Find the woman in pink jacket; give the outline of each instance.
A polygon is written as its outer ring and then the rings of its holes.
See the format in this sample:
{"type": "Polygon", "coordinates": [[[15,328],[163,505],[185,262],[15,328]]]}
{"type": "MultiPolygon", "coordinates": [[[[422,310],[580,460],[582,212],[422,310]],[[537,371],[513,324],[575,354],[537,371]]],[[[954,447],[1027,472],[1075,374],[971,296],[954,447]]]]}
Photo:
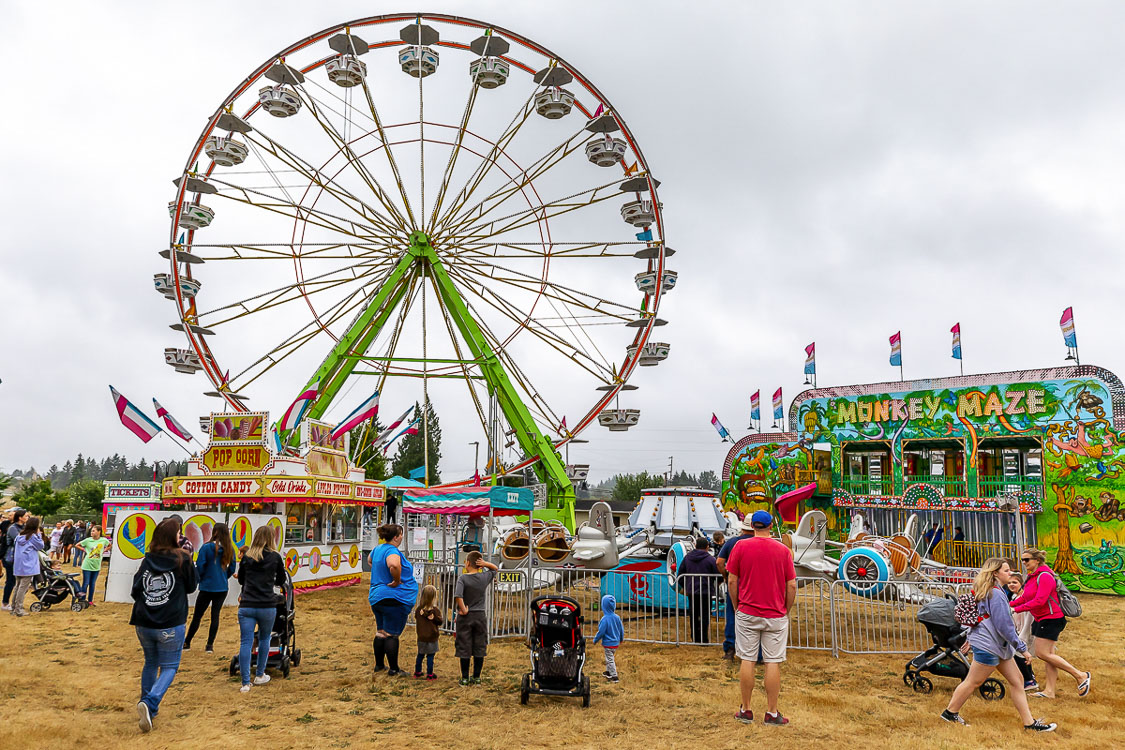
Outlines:
{"type": "Polygon", "coordinates": [[[1058,638],[1067,623],[1059,598],[1054,571],[1045,564],[1045,553],[1035,548],[1026,548],[1021,555],[1021,561],[1028,573],[1022,594],[1009,603],[1014,612],[1030,612],[1034,620],[1031,633],[1034,637],[1035,656],[1046,664],[1046,678],[1043,690],[1032,694],[1037,697],[1054,699],[1059,669],[1065,671],[1077,680],[1079,697],[1087,697],[1091,688],[1091,673],[1080,671],[1055,652],[1058,638]]]}

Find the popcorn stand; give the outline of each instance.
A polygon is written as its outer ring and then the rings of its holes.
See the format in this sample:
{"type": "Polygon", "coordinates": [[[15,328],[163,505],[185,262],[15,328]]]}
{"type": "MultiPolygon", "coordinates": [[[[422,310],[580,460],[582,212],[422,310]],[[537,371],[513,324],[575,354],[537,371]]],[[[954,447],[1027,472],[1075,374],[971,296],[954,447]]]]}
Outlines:
{"type": "MultiPolygon", "coordinates": [[[[352,584],[361,580],[361,543],[363,528],[378,524],[386,492],[380,484],[364,480],[364,472],[348,459],[348,436],[331,439],[332,425],[307,419],[302,425],[300,449],[276,452],[267,447],[268,413],[262,413],[211,414],[209,444],[205,452],[189,461],[187,476],[165,478],[162,489],[163,508],[181,507],[189,511],[209,511],[272,516],[270,524],[278,527],[282,535],[280,551],[298,592],[352,584]]],[[[231,527],[237,548],[248,545],[251,537],[231,527]]]]}

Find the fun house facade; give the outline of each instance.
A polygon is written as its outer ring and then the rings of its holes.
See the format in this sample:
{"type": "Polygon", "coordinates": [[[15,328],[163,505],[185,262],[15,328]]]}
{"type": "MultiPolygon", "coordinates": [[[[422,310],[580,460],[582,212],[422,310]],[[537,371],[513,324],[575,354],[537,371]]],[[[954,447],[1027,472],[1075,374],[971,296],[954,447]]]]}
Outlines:
{"type": "Polygon", "coordinates": [[[1125,596],[1125,389],[1117,375],[1096,366],[1085,365],[980,375],[812,389],[798,395],[789,408],[788,431],[750,434],[734,444],[723,465],[723,508],[745,511],[771,507],[776,496],[815,483],[815,494],[804,505],[826,510],[832,535],[846,536],[853,512],[860,512],[878,534],[895,534],[912,514],[918,514],[924,532],[937,522],[939,530],[918,541],[920,550],[941,563],[972,567],[991,556],[1017,557],[1018,524],[1025,542],[1046,550],[1048,562],[1074,589],[1125,596]]]}

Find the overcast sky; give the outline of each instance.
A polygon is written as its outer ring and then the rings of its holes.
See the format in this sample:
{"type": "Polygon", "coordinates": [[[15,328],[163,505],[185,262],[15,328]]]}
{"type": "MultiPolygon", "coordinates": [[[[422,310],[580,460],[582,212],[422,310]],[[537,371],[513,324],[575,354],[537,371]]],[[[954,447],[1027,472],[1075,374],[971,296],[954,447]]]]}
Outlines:
{"type": "MultiPolygon", "coordinates": [[[[661,187],[666,233],[681,284],[664,301],[659,338],[673,345],[666,363],[639,371],[626,405],[643,409],[639,428],[616,435],[594,425],[570,459],[591,463],[594,480],[624,471],[679,469],[720,471],[725,450],[708,423],[714,410],[737,439],[748,424],[749,393],[761,387],[765,414],[772,389],[784,385],[786,406],[802,387],[803,347],[816,340],[820,386],[897,378],[888,361],[888,336],[901,328],[906,378],[956,375],[948,328],[960,321],[967,373],[1063,365],[1060,312],[1074,305],[1082,361],[1125,372],[1119,331],[1125,218],[1125,5],[1108,2],[567,2],[562,4],[429,1],[426,9],[469,16],[520,32],[571,61],[613,101],[639,141],[661,187]]],[[[166,240],[170,183],[209,116],[228,91],[272,53],[326,26],[383,11],[414,10],[368,2],[49,3],[8,0],[0,4],[0,61],[6,72],[0,126],[0,332],[0,470],[47,468],[78,453],[174,459],[183,455],[163,438],[144,446],[118,424],[106,386],[111,383],[149,412],[155,395],[190,427],[217,402],[203,397],[204,379],[178,375],[163,363],[162,349],[182,340],[168,329],[174,311],[151,287],[166,240]]],[[[453,404],[443,411],[445,476],[472,474],[472,453],[453,404]]]]}

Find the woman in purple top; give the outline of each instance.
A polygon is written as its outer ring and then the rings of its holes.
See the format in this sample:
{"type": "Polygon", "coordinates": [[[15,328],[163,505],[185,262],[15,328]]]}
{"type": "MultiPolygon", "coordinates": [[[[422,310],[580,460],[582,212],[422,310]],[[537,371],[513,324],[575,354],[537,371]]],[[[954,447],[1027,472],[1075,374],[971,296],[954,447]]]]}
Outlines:
{"type": "Polygon", "coordinates": [[[1029,709],[1026,692],[1017,688],[1024,683],[1013,657],[1017,652],[1024,660],[1031,660],[1026,645],[1018,635],[1003,587],[1012,579],[1012,572],[1008,563],[1001,558],[988,558],[973,582],[973,595],[977,603],[979,623],[969,629],[966,644],[961,651],[973,650],[973,660],[968,675],[955,690],[947,707],[940,716],[946,721],[968,725],[958,712],[973,692],[998,668],[1012,689],[1008,691],[1027,731],[1048,732],[1056,730],[1056,724],[1033,718],[1029,709]]]}

